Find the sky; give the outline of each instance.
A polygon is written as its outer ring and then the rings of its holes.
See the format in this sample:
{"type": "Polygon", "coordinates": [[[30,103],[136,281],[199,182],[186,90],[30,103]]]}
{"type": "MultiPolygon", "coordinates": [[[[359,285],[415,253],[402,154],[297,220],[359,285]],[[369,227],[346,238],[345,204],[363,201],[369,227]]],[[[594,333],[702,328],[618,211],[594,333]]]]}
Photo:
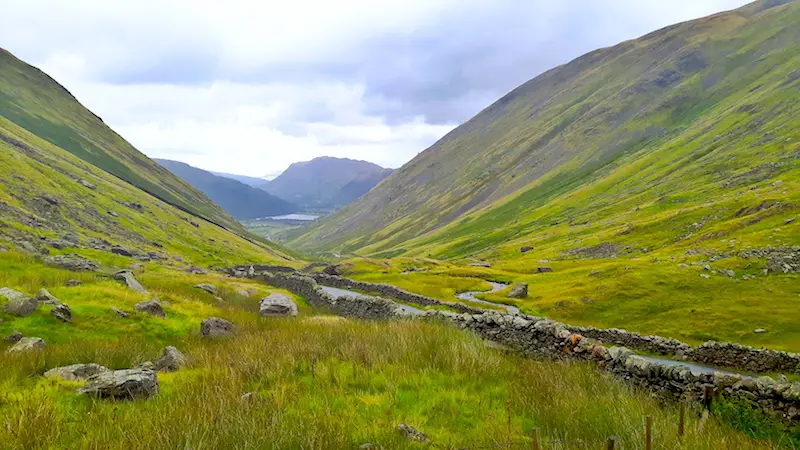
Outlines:
{"type": "Polygon", "coordinates": [[[148,156],[179,160],[207,170],[260,177],[277,175],[291,163],[321,156],[349,157],[396,168],[515,87],[549,69],[595,49],[631,39],[668,25],[747,4],[742,0],[479,0],[225,0],[152,0],[122,1],[94,0],[6,0],[0,20],[0,46],[52,76],[122,136],[148,156]]]}

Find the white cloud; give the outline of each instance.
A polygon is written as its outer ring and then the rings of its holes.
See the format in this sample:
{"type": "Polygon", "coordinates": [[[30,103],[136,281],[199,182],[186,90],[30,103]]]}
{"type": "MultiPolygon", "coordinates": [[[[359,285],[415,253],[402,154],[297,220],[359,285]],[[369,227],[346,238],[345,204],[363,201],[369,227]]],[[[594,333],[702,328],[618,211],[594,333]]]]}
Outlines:
{"type": "Polygon", "coordinates": [[[640,35],[662,26],[745,4],[743,0],[677,0],[670,2],[631,0],[580,0],[561,2],[538,0],[291,0],[226,0],[140,0],[133,2],[98,0],[29,0],[9,2],[0,16],[0,44],[53,76],[116,130],[148,155],[182,160],[205,169],[259,176],[282,169],[292,162],[325,155],[363,159],[396,168],[471,115],[517,85],[558,63],[563,63],[587,51],[640,35]]]}

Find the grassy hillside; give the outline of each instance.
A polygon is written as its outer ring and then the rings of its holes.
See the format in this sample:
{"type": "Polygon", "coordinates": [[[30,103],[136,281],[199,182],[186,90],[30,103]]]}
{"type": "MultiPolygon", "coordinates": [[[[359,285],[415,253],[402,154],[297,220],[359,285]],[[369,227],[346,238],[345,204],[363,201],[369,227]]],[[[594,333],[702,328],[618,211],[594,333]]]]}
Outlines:
{"type": "Polygon", "coordinates": [[[236,180],[216,175],[181,162],[161,159],[155,159],[156,162],[207,195],[213,201],[237,219],[250,219],[282,215],[299,211],[298,207],[272,195],[265,191],[236,180]]]}
{"type": "Polygon", "coordinates": [[[360,199],[290,243],[303,250],[332,250],[377,256],[420,255],[449,258],[476,256],[519,257],[511,249],[528,243],[547,256],[607,242],[631,254],[666,247],[704,247],[716,239],[735,237],[739,246],[800,242],[797,222],[782,227],[773,240],[771,230],[797,214],[800,126],[800,2],[760,1],[738,10],[665,28],[632,41],[596,51],[547,72],[517,88],[412,160],[360,199]]]}
{"type": "Polygon", "coordinates": [[[24,129],[117,177],[130,183],[158,198],[191,213],[240,233],[244,232],[242,227],[231,217],[196,189],[146,157],[104,124],[102,120],[84,107],[62,86],[38,69],[23,62],[4,50],[0,49],[0,116],[24,129]]]}
{"type": "MultiPolygon", "coordinates": [[[[0,234],[0,246],[49,254],[79,252],[96,259],[107,258],[112,245],[120,245],[139,255],[152,254],[166,263],[181,266],[188,264],[216,266],[248,261],[294,263],[291,257],[276,245],[248,240],[214,224],[192,216],[150,195],[12,123],[4,118],[0,118],[0,234]]],[[[132,258],[121,257],[124,267],[136,261],[132,258]]]]}
{"type": "Polygon", "coordinates": [[[474,336],[446,325],[414,321],[364,322],[319,315],[294,295],[247,280],[210,275],[191,275],[150,264],[137,275],[152,295],[133,293],[118,282],[93,274],[77,274],[40,265],[28,256],[0,252],[0,284],[31,293],[44,287],[73,308],[74,320],[69,324],[58,323],[43,306],[30,317],[0,322],[0,336],[18,328],[24,335],[44,338],[49,348],[36,353],[6,354],[7,344],[0,341],[0,443],[7,449],[52,448],[128,449],[229,448],[233,442],[237,448],[357,448],[366,442],[382,448],[432,448],[407,441],[394,427],[403,422],[424,431],[436,449],[515,443],[519,447],[532,447],[532,428],[540,428],[545,449],[604,448],[607,437],[619,436],[618,448],[635,448],[644,442],[644,416],[653,415],[656,448],[694,449],[775,449],[781,436],[750,415],[734,418],[736,406],[719,403],[719,414],[704,422],[690,411],[683,440],[676,439],[679,409],[585,365],[534,361],[491,348],[474,336]],[[174,373],[159,373],[160,392],[151,398],[131,401],[93,400],[75,392],[81,383],[41,377],[46,370],[63,365],[94,362],[115,369],[158,359],[165,345],[174,345],[188,357],[188,366],[174,373]],[[299,304],[300,316],[293,319],[259,318],[256,299],[273,292],[287,293],[299,304]],[[238,326],[235,337],[211,342],[199,336],[199,321],[211,315],[229,319],[238,326]],[[165,306],[165,319],[133,312],[123,320],[110,310],[111,305],[129,312],[135,303],[156,295],[165,306]],[[202,281],[219,287],[221,300],[191,286],[202,281]],[[65,280],[78,277],[84,284],[66,288],[65,280]],[[244,289],[255,291],[251,299],[237,293],[244,289]],[[241,395],[255,393],[248,401],[241,395]]]}

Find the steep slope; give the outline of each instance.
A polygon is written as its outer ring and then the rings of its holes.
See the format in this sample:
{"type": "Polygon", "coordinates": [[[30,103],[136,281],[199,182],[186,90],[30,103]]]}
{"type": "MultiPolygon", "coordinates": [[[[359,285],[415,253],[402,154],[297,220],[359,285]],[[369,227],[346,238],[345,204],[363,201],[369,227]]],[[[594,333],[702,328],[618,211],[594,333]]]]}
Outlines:
{"type": "Polygon", "coordinates": [[[309,161],[292,164],[288,169],[275,179],[264,184],[261,188],[276,196],[298,205],[310,208],[336,208],[348,204],[368,191],[379,183],[391,173],[392,169],[385,169],[373,163],[343,158],[325,157],[320,157],[309,161]]]}
{"type": "Polygon", "coordinates": [[[235,180],[216,175],[181,162],[161,159],[155,159],[155,161],[208,196],[212,200],[237,219],[248,219],[287,214],[298,211],[297,207],[264,191],[235,180]]]}
{"type": "Polygon", "coordinates": [[[790,221],[798,209],[800,140],[800,1],[759,1],[739,9],[665,28],[637,39],[593,52],[547,72],[520,86],[433,145],[354,203],[322,221],[289,244],[305,250],[335,250],[369,255],[494,256],[520,257],[519,244],[537,247],[527,257],[560,255],[607,242],[611,249],[644,250],[670,245],[689,246],[726,235],[751,240],[754,245],[768,244],[769,228],[785,224],[779,234],[788,239],[799,238],[797,222],[790,221]]]}
{"type": "Polygon", "coordinates": [[[167,264],[194,264],[208,266],[228,265],[245,261],[292,263],[292,257],[276,245],[245,239],[215,224],[192,216],[30,133],[5,118],[0,118],[0,247],[35,253],[53,254],[77,252],[101,260],[111,257],[110,253],[124,253],[113,246],[121,246],[143,260],[155,259],[167,264]]]}
{"type": "Polygon", "coordinates": [[[179,208],[243,234],[241,225],[196,189],[146,157],[104,124],[102,120],[84,107],[62,86],[38,69],[23,62],[4,50],[0,49],[0,116],[97,167],[179,208]]]}

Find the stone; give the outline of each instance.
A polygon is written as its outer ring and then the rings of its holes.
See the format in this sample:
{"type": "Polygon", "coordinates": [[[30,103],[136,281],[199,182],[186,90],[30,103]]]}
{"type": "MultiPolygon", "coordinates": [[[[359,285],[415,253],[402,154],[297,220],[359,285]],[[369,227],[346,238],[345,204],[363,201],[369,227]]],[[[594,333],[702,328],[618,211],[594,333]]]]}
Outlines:
{"type": "Polygon", "coordinates": [[[244,403],[250,403],[254,402],[258,397],[258,394],[254,392],[247,392],[240,397],[240,400],[244,403]]]}
{"type": "Polygon", "coordinates": [[[297,316],[298,313],[298,309],[295,303],[285,294],[272,294],[261,300],[259,311],[261,316],[297,316]]]}
{"type": "Polygon", "coordinates": [[[720,272],[725,275],[731,278],[732,278],[735,276],[735,272],[733,270],[727,269],[721,269],[720,272]]]}
{"type": "Polygon", "coordinates": [[[74,247],[75,245],[74,243],[70,242],[60,239],[52,239],[47,242],[50,247],[61,250],[62,249],[74,247]]]}
{"type": "Polygon", "coordinates": [[[708,279],[710,278],[710,275],[708,274],[701,273],[700,276],[701,278],[708,279]]]}
{"type": "Polygon", "coordinates": [[[8,349],[7,353],[17,353],[33,351],[40,350],[46,348],[46,344],[41,338],[33,337],[29,338],[23,337],[18,341],[10,348],[8,349]]]}
{"type": "Polygon", "coordinates": [[[122,270],[117,272],[113,275],[114,279],[125,282],[128,287],[133,290],[139,292],[147,292],[144,288],[136,279],[132,271],[128,270],[122,270]]]}
{"type": "Polygon", "coordinates": [[[473,263],[469,263],[468,266],[472,267],[491,268],[491,266],[489,263],[483,262],[477,262],[473,263]]]}
{"type": "Polygon", "coordinates": [[[155,370],[162,372],[173,372],[178,370],[182,367],[186,365],[186,358],[175,346],[167,346],[165,349],[161,357],[155,364],[155,370]]]}
{"type": "Polygon", "coordinates": [[[85,386],[77,391],[82,394],[103,398],[123,399],[146,398],[151,396],[159,392],[159,386],[156,372],[148,369],[135,368],[131,369],[101,372],[89,378],[85,386]]]}
{"type": "Polygon", "coordinates": [[[235,329],[234,325],[229,321],[215,317],[211,317],[201,322],[201,333],[203,337],[211,338],[231,336],[235,329]]]}
{"type": "Polygon", "coordinates": [[[119,214],[117,212],[109,210],[108,212],[107,210],[107,214],[113,217],[119,217],[119,214]]]}
{"type": "Polygon", "coordinates": [[[523,253],[525,253],[529,251],[534,250],[534,247],[530,246],[524,246],[520,248],[520,252],[523,253]]]}
{"type": "Polygon", "coordinates": [[[37,300],[30,298],[16,290],[6,288],[2,288],[0,291],[0,296],[5,297],[9,302],[4,306],[4,310],[8,313],[20,317],[25,317],[29,316],[35,312],[39,304],[37,300]]]}
{"type": "Polygon", "coordinates": [[[111,307],[111,310],[115,312],[119,317],[124,319],[128,317],[128,313],[125,312],[121,310],[116,307],[111,307]]]}
{"type": "Polygon", "coordinates": [[[187,270],[188,273],[199,275],[204,275],[208,273],[208,271],[199,267],[195,266],[190,266],[187,270]]]}
{"type": "Polygon", "coordinates": [[[245,289],[240,289],[238,290],[237,291],[237,295],[247,298],[251,297],[251,290],[245,289]]]}
{"type": "Polygon", "coordinates": [[[57,298],[50,293],[45,288],[41,288],[38,293],[36,299],[39,304],[50,305],[60,305],[61,303],[57,298]]]}
{"type": "Polygon", "coordinates": [[[193,287],[195,288],[206,291],[208,293],[213,295],[217,295],[218,291],[216,287],[212,285],[205,283],[201,283],[203,284],[198,284],[193,287]]]}
{"type": "Polygon", "coordinates": [[[58,255],[45,257],[44,262],[51,265],[74,271],[97,271],[99,267],[98,263],[76,254],[70,254],[66,255],[58,255]]]}
{"type": "Polygon", "coordinates": [[[20,341],[23,337],[22,333],[18,331],[14,331],[8,336],[4,339],[4,343],[14,344],[20,341]]]}
{"type": "Polygon", "coordinates": [[[542,267],[537,267],[536,272],[539,273],[544,273],[553,272],[553,269],[549,267],[544,267],[544,266],[542,267]]]}
{"type": "Polygon", "coordinates": [[[758,328],[753,331],[756,334],[766,333],[767,331],[767,330],[762,328],[758,328]]]}
{"type": "Polygon", "coordinates": [[[45,372],[44,375],[47,378],[60,378],[67,381],[78,381],[86,379],[98,374],[108,371],[106,367],[93,363],[87,364],[76,364],[68,366],[54,368],[45,372]]]}
{"type": "Polygon", "coordinates": [[[515,283],[511,288],[506,297],[513,298],[519,298],[519,299],[528,297],[528,283],[515,283]]]}
{"type": "Polygon", "coordinates": [[[62,322],[66,323],[71,322],[72,318],[72,314],[71,310],[68,305],[62,304],[58,304],[52,308],[51,313],[54,317],[62,322]]]}
{"type": "Polygon", "coordinates": [[[150,361],[145,361],[143,362],[138,364],[133,368],[136,369],[149,370],[154,371],[155,369],[155,364],[150,361]]]}
{"type": "Polygon", "coordinates": [[[396,429],[400,432],[405,436],[407,440],[422,443],[426,443],[429,441],[425,434],[419,430],[409,425],[405,424],[399,424],[396,429]]]}
{"type": "Polygon", "coordinates": [[[83,285],[81,284],[83,283],[79,280],[73,279],[66,281],[66,286],[71,287],[75,287],[83,285]]]}
{"type": "Polygon", "coordinates": [[[162,318],[165,318],[165,313],[162,306],[157,299],[150,299],[152,300],[145,301],[138,303],[134,307],[134,311],[145,313],[162,318]]]}
{"type": "Polygon", "coordinates": [[[91,190],[95,190],[96,188],[94,185],[86,180],[82,179],[77,179],[76,181],[82,186],[87,188],[91,190]]]}
{"type": "Polygon", "coordinates": [[[128,268],[132,271],[139,271],[143,269],[144,269],[144,265],[139,263],[133,263],[135,264],[131,264],[128,268]]]}
{"type": "Polygon", "coordinates": [[[130,250],[124,247],[117,245],[115,245],[110,248],[111,253],[122,256],[130,257],[134,256],[134,253],[130,250]]]}
{"type": "Polygon", "coordinates": [[[39,250],[30,242],[26,240],[17,240],[15,242],[20,249],[26,252],[31,253],[39,253],[39,250]]]}

